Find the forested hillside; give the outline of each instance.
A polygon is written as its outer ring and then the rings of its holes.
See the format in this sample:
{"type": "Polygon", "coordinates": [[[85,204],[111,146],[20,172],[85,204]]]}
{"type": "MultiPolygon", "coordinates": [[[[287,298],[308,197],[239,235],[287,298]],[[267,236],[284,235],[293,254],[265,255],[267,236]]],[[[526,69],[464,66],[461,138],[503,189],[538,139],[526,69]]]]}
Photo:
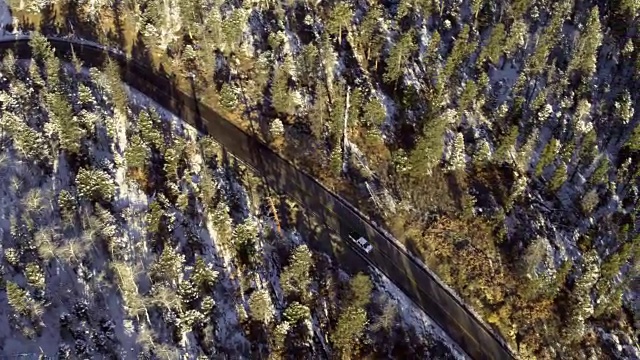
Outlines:
{"type": "Polygon", "coordinates": [[[83,68],[75,58],[69,63],[55,57],[43,36],[33,38],[34,60],[18,60],[9,52],[1,64],[0,117],[0,285],[0,355],[4,358],[43,358],[50,359],[109,358],[170,359],[311,358],[362,357],[376,352],[393,357],[462,357],[456,347],[379,274],[347,274],[326,254],[313,251],[305,242],[318,235],[310,229],[319,227],[315,219],[284,198],[280,199],[261,186],[260,180],[215,143],[120,82],[116,66],[109,62],[103,70],[83,68]]]}
{"type": "Polygon", "coordinates": [[[9,0],[18,27],[65,35],[70,33],[121,49],[183,79],[194,78],[198,96],[256,135],[375,218],[416,253],[488,321],[524,358],[638,358],[640,237],[638,232],[640,131],[637,107],[640,81],[639,1],[470,0],[334,1],[289,1],[149,0],[57,2],[9,0]]]}

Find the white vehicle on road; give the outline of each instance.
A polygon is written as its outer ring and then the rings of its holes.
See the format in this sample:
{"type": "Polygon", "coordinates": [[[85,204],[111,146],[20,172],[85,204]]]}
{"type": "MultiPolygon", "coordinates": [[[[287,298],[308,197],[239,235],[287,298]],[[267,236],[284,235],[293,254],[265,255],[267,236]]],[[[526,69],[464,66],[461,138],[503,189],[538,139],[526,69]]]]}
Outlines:
{"type": "Polygon", "coordinates": [[[349,234],[349,240],[350,240],[356,244],[364,251],[369,254],[373,249],[372,245],[362,236],[354,232],[353,232],[349,234]]]}

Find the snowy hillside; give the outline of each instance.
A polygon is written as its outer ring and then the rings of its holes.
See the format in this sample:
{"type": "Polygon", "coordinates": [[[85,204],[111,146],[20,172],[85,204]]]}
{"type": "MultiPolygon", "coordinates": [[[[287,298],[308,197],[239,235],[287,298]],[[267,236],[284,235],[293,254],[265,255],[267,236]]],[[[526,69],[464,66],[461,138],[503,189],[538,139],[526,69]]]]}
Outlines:
{"type": "Polygon", "coordinates": [[[259,180],[220,148],[211,138],[199,136],[192,128],[118,81],[113,64],[102,71],[61,63],[52,57],[44,42],[34,61],[15,61],[10,54],[3,60],[1,89],[0,218],[1,285],[0,300],[0,356],[7,357],[43,355],[55,359],[96,358],[225,358],[288,357],[322,359],[344,354],[356,357],[385,353],[392,357],[464,358],[459,349],[390,284],[378,285],[379,274],[373,283],[366,274],[346,275],[328,256],[310,250],[294,227],[279,228],[259,180]]]}
{"type": "Polygon", "coordinates": [[[38,29],[49,35],[75,35],[127,52],[138,61],[156,65],[192,92],[190,77],[200,100],[220,111],[242,128],[254,127],[263,141],[374,219],[426,264],[525,359],[570,358],[638,358],[640,246],[640,110],[640,3],[636,0],[449,0],[337,1],[133,0],[125,2],[7,0],[19,29],[38,29]]]}

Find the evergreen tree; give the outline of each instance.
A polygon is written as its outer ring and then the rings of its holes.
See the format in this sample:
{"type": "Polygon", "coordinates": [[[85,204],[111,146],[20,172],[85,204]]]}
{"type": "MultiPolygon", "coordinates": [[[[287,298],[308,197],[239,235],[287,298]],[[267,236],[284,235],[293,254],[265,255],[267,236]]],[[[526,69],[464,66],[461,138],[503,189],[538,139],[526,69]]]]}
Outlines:
{"type": "Polygon", "coordinates": [[[564,338],[570,342],[581,340],[585,334],[586,328],[586,319],[592,315],[594,311],[590,294],[592,288],[595,284],[599,275],[599,269],[597,263],[597,255],[594,250],[584,255],[583,271],[581,276],[577,278],[573,289],[570,295],[570,300],[569,311],[566,315],[566,320],[563,332],[564,338]]]}
{"type": "Polygon", "coordinates": [[[3,73],[9,80],[13,80],[16,74],[16,59],[14,54],[12,50],[8,50],[3,59],[2,60],[2,71],[3,73]]]}
{"type": "Polygon", "coordinates": [[[151,151],[148,146],[144,143],[139,135],[135,134],[131,139],[125,152],[125,157],[128,169],[139,169],[144,171],[148,166],[151,154],[151,151]]]}
{"type": "Polygon", "coordinates": [[[309,86],[313,84],[315,80],[318,75],[318,69],[320,68],[319,57],[319,51],[317,47],[314,43],[310,43],[303,46],[301,52],[300,56],[296,58],[296,64],[297,70],[301,75],[300,80],[302,84],[309,86]]]}
{"type": "Polygon", "coordinates": [[[108,174],[102,170],[96,169],[80,168],[76,176],[75,183],[78,190],[78,195],[83,198],[97,202],[104,201],[110,201],[115,195],[116,191],[114,182],[108,174]]]}
{"type": "Polygon", "coordinates": [[[199,290],[201,294],[205,294],[211,291],[219,276],[219,272],[213,269],[211,265],[206,263],[204,259],[198,256],[196,259],[194,267],[192,272],[190,276],[190,280],[199,290]]]}
{"type": "Polygon", "coordinates": [[[77,207],[77,200],[68,190],[62,189],[58,196],[58,206],[60,210],[61,218],[65,224],[73,224],[75,218],[77,207]]]}
{"type": "Polygon", "coordinates": [[[9,134],[13,141],[14,148],[29,160],[37,162],[49,163],[51,159],[50,150],[46,140],[41,133],[31,128],[20,118],[8,111],[4,111],[0,119],[2,123],[1,130],[9,134]]]}
{"type": "Polygon", "coordinates": [[[309,291],[308,291],[311,281],[311,268],[313,264],[312,256],[310,251],[306,245],[301,245],[296,248],[290,257],[289,265],[284,268],[280,276],[280,282],[285,295],[289,296],[294,294],[298,295],[304,300],[308,299],[309,291]]]}
{"type": "Polygon", "coordinates": [[[343,358],[349,358],[356,353],[357,353],[358,341],[363,334],[367,321],[367,315],[364,309],[350,306],[341,313],[335,328],[330,335],[330,339],[336,349],[339,351],[343,358]]]}
{"type": "Polygon", "coordinates": [[[472,41],[470,41],[470,27],[466,23],[454,42],[453,47],[449,55],[442,74],[442,78],[444,81],[448,81],[454,73],[458,70],[460,65],[475,51],[476,44],[472,41]]]}
{"type": "Polygon", "coordinates": [[[126,114],[128,100],[126,90],[122,82],[120,74],[120,67],[118,63],[111,59],[109,59],[106,64],[104,70],[104,74],[106,79],[107,89],[107,93],[115,107],[121,114],[126,114]]]}
{"type": "Polygon", "coordinates": [[[415,30],[411,30],[401,35],[399,40],[391,50],[387,62],[386,71],[383,77],[384,81],[388,83],[396,82],[402,75],[404,71],[404,68],[414,52],[417,50],[417,46],[415,42],[415,30]]]}
{"type": "Polygon", "coordinates": [[[346,2],[337,2],[331,10],[330,9],[329,18],[327,24],[327,29],[331,34],[339,36],[338,37],[339,42],[341,42],[342,36],[342,31],[348,29],[351,23],[353,16],[353,10],[350,4],[346,2]]]}
{"type": "Polygon", "coordinates": [[[601,45],[603,39],[602,30],[599,18],[599,10],[597,6],[594,6],[591,10],[589,17],[585,26],[585,30],[581,34],[574,52],[574,55],[569,64],[569,71],[577,71],[583,74],[588,78],[592,76],[596,70],[597,54],[598,49],[601,45]]]}
{"type": "Polygon", "coordinates": [[[359,273],[350,280],[349,284],[350,288],[351,296],[349,300],[349,306],[357,308],[366,308],[370,301],[371,294],[373,289],[373,285],[369,277],[363,273],[359,273]]]}
{"type": "Polygon", "coordinates": [[[485,138],[481,138],[475,150],[473,162],[478,165],[483,165],[487,163],[487,162],[491,160],[491,150],[490,146],[488,142],[485,138]]]}
{"type": "Polygon", "coordinates": [[[493,29],[489,38],[488,42],[482,49],[478,58],[478,62],[482,62],[486,60],[495,65],[497,64],[504,48],[506,37],[505,27],[503,23],[498,23],[493,29]]]}
{"type": "Polygon", "coordinates": [[[39,32],[36,31],[31,34],[31,38],[29,44],[33,53],[33,58],[41,64],[45,63],[51,57],[55,56],[53,51],[49,42],[45,36],[39,32]]]}
{"type": "Polygon", "coordinates": [[[590,215],[594,210],[598,204],[600,200],[597,189],[593,188],[586,193],[583,197],[580,204],[582,209],[586,215],[590,215]]]}
{"type": "Polygon", "coordinates": [[[165,204],[162,197],[158,196],[157,198],[153,200],[149,206],[149,211],[146,217],[147,230],[151,235],[159,233],[162,223],[165,212],[165,204]]]}
{"type": "Polygon", "coordinates": [[[366,103],[363,110],[363,118],[367,126],[380,127],[385,120],[387,115],[386,110],[384,106],[380,100],[377,97],[373,96],[366,103]]]}
{"type": "Polygon", "coordinates": [[[73,115],[73,110],[70,103],[64,95],[55,92],[46,94],[46,102],[47,106],[50,110],[51,121],[57,132],[61,148],[71,154],[76,155],[80,153],[85,132],[80,125],[79,119],[73,115]]]}
{"type": "Polygon", "coordinates": [[[357,28],[358,30],[358,34],[356,38],[357,43],[357,47],[367,61],[379,55],[371,50],[376,49],[376,41],[381,38],[379,35],[380,23],[379,19],[383,17],[383,11],[379,4],[373,4],[366,13],[361,23],[357,28]]]}
{"type": "Polygon", "coordinates": [[[156,261],[151,267],[151,275],[158,281],[164,282],[169,285],[175,287],[181,281],[183,272],[185,259],[183,255],[175,251],[169,244],[165,244],[164,249],[156,261]]]}
{"type": "Polygon", "coordinates": [[[455,138],[451,146],[451,152],[449,156],[448,163],[448,169],[451,171],[465,170],[464,169],[466,165],[465,156],[465,148],[464,137],[462,133],[457,133],[455,138]]]}
{"type": "Polygon", "coordinates": [[[512,56],[518,49],[523,48],[526,43],[528,35],[528,25],[523,20],[519,19],[513,22],[507,35],[504,40],[504,45],[502,49],[507,56],[512,56]]]}
{"type": "Polygon", "coordinates": [[[232,86],[232,85],[228,83],[222,84],[222,89],[220,89],[220,105],[228,111],[234,111],[238,105],[238,94],[232,86]]]}
{"type": "Polygon", "coordinates": [[[249,299],[249,307],[251,312],[252,318],[256,321],[264,323],[266,325],[272,321],[274,317],[274,311],[270,296],[268,290],[263,289],[253,292],[249,299]]]}
{"type": "Polygon", "coordinates": [[[228,205],[221,201],[216,206],[214,210],[211,215],[211,219],[215,230],[218,236],[224,247],[228,246],[232,240],[232,220],[229,214],[229,209],[228,205]]]}
{"type": "Polygon", "coordinates": [[[243,33],[247,23],[248,17],[248,12],[243,8],[234,8],[229,15],[221,24],[221,29],[223,36],[225,47],[224,45],[223,52],[228,53],[235,52],[241,46],[243,33]]]}
{"type": "Polygon", "coordinates": [[[512,125],[509,129],[507,133],[500,139],[494,158],[498,163],[511,162],[513,157],[513,152],[519,135],[519,131],[518,126],[512,125]]]}
{"type": "Polygon", "coordinates": [[[561,162],[556,169],[548,185],[550,190],[553,192],[557,191],[567,179],[567,165],[563,162],[561,162]]]}
{"type": "Polygon", "coordinates": [[[44,290],[46,284],[45,279],[44,273],[38,264],[34,263],[28,263],[25,269],[25,276],[27,279],[28,284],[39,290],[44,290]]]}
{"type": "Polygon", "coordinates": [[[542,153],[539,161],[536,166],[535,175],[539,177],[542,175],[544,168],[552,163],[555,159],[557,155],[559,148],[559,142],[555,139],[551,139],[546,145],[542,153]]]}
{"type": "Polygon", "coordinates": [[[634,113],[633,101],[630,94],[628,90],[625,90],[621,96],[619,100],[614,103],[614,112],[617,117],[621,120],[624,125],[628,124],[632,120],[634,113]]]}
{"type": "Polygon", "coordinates": [[[150,109],[146,111],[141,111],[138,117],[138,126],[140,131],[140,135],[142,139],[147,145],[152,146],[156,150],[163,153],[165,148],[165,143],[164,138],[162,134],[158,129],[159,121],[157,113],[156,114],[154,109],[150,109]]]}
{"type": "Polygon", "coordinates": [[[598,165],[592,174],[588,182],[593,185],[596,185],[604,183],[608,183],[608,172],[611,166],[611,162],[605,154],[599,162],[598,165]]]}
{"type": "Polygon", "coordinates": [[[26,290],[23,289],[18,285],[10,281],[6,281],[6,291],[7,299],[9,304],[15,312],[21,315],[26,315],[36,317],[42,314],[43,310],[41,306],[37,303],[33,299],[26,290]]]}
{"type": "Polygon", "coordinates": [[[292,99],[291,91],[289,89],[289,75],[282,66],[275,68],[272,86],[272,105],[277,112],[279,113],[288,115],[293,114],[295,105],[292,99]]]}
{"type": "Polygon", "coordinates": [[[310,308],[297,302],[292,302],[285,310],[283,314],[285,319],[289,324],[293,324],[297,323],[301,321],[306,321],[311,318],[310,308]]]}
{"type": "Polygon", "coordinates": [[[636,126],[631,132],[631,136],[630,137],[627,141],[625,145],[628,148],[632,151],[640,151],[640,126],[636,126]]]}

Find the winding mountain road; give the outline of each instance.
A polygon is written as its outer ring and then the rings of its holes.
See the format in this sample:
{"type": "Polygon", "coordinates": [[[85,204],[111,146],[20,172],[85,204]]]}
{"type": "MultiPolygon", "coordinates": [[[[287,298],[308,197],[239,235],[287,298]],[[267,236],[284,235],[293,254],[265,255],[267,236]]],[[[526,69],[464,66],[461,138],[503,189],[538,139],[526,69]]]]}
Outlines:
{"type": "MultiPolygon", "coordinates": [[[[60,38],[49,38],[57,55],[68,58],[72,48],[78,57],[90,66],[100,66],[108,56],[122,64],[122,80],[197,128],[213,137],[232,154],[261,173],[271,187],[296,199],[301,205],[315,213],[325,225],[338,232],[343,240],[350,231],[356,231],[367,236],[375,249],[369,254],[355,250],[388,277],[437,323],[473,359],[515,359],[514,354],[488,327],[463,304],[458,297],[418,260],[413,257],[399,242],[380,230],[354,207],[260,142],[205,105],[198,102],[194,94],[188,94],[178,89],[171,80],[155,72],[148,66],[132,61],[127,61],[124,55],[89,42],[60,38]]],[[[19,38],[0,40],[0,49],[11,49],[21,58],[31,57],[27,35],[19,38]]]]}

